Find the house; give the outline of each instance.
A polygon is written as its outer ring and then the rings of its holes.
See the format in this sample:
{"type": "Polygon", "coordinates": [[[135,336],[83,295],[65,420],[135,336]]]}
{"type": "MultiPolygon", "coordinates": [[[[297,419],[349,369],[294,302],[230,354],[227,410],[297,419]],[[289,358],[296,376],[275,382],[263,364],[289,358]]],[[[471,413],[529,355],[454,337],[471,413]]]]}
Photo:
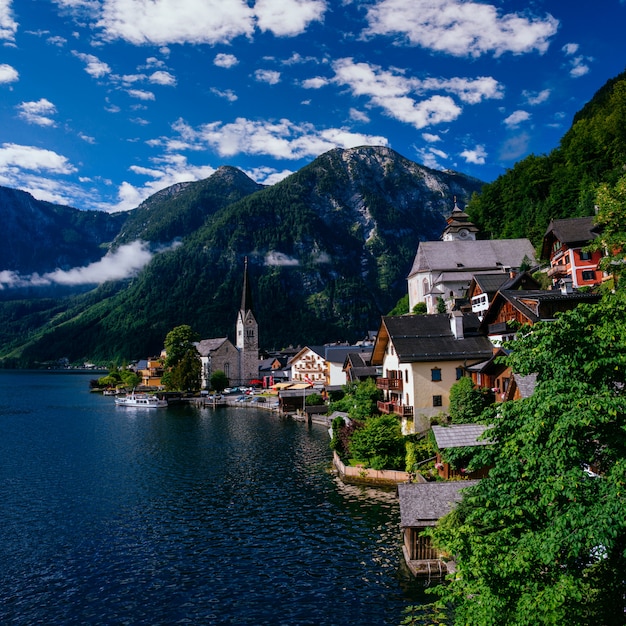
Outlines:
{"type": "Polygon", "coordinates": [[[473,479],[480,479],[486,477],[488,473],[488,468],[484,468],[471,472],[466,472],[461,468],[455,469],[447,462],[443,460],[441,453],[447,450],[457,448],[469,448],[478,446],[487,445],[492,442],[481,438],[488,426],[478,424],[454,424],[446,426],[433,425],[432,430],[438,451],[437,453],[436,466],[439,476],[444,480],[468,478],[473,479]]]}
{"type": "Polygon", "coordinates": [[[348,381],[347,373],[344,368],[348,355],[355,355],[359,354],[364,355],[371,356],[372,348],[370,347],[343,345],[326,346],[324,351],[326,366],[326,379],[325,384],[326,388],[342,388],[348,381]]]}
{"type": "Polygon", "coordinates": [[[405,560],[413,575],[430,579],[444,577],[454,566],[446,560],[448,556],[433,547],[429,536],[425,536],[424,532],[427,528],[435,526],[439,519],[449,513],[462,498],[462,490],[476,485],[478,481],[467,480],[445,482],[441,481],[422,483],[406,483],[398,485],[398,491],[400,510],[400,522],[402,533],[402,547],[405,560]]]}
{"type": "Polygon", "coordinates": [[[383,316],[371,360],[371,365],[381,367],[382,375],[376,381],[384,396],[377,406],[384,413],[395,413],[403,419],[403,430],[408,433],[426,431],[430,425],[430,418],[448,409],[450,387],[463,376],[467,366],[488,359],[492,354],[492,346],[487,337],[479,333],[479,321],[476,315],[455,311],[450,314],[383,316]]]}
{"type": "Polygon", "coordinates": [[[597,268],[602,256],[601,250],[590,252],[582,250],[597,237],[598,233],[594,231],[594,217],[580,217],[574,218],[551,220],[542,242],[541,258],[549,260],[550,266],[547,274],[552,280],[554,286],[559,285],[560,281],[567,279],[575,289],[585,286],[592,287],[599,285],[603,279],[602,271],[597,268]]]}
{"type": "Polygon", "coordinates": [[[475,387],[483,389],[489,389],[493,395],[493,401],[498,402],[503,401],[511,381],[512,373],[511,368],[501,362],[501,358],[507,355],[508,351],[501,348],[496,348],[490,358],[485,361],[469,366],[467,370],[471,377],[475,387]]]}
{"type": "Polygon", "coordinates": [[[200,356],[201,364],[201,387],[209,390],[211,377],[216,371],[222,371],[230,381],[234,373],[238,379],[239,353],[235,346],[226,337],[220,338],[206,339],[194,344],[200,356]]]}
{"type": "Polygon", "coordinates": [[[141,386],[161,388],[161,379],[164,373],[163,364],[163,359],[159,357],[154,357],[146,360],[142,360],[138,362],[135,368],[136,372],[142,379],[141,386]]]}
{"type": "Polygon", "coordinates": [[[301,382],[323,386],[326,384],[326,369],[325,346],[306,346],[301,349],[290,359],[289,364],[291,368],[291,380],[301,382]]]}
{"type": "Polygon", "coordinates": [[[287,365],[288,357],[284,355],[277,356],[271,356],[260,361],[259,368],[259,377],[263,382],[263,387],[267,388],[271,387],[277,383],[283,382],[289,380],[289,369],[287,365]]]}
{"type": "Polygon", "coordinates": [[[506,276],[512,270],[517,271],[526,264],[532,266],[536,264],[534,248],[528,239],[495,240],[475,240],[476,228],[459,209],[455,218],[456,204],[455,209],[442,236],[442,241],[419,242],[413,265],[408,276],[409,311],[413,311],[415,305],[422,302],[426,304],[428,314],[437,312],[439,299],[444,302],[448,311],[458,307],[457,305],[465,299],[467,290],[474,275],[483,272],[503,272],[506,276]]]}
{"type": "Polygon", "coordinates": [[[516,331],[521,325],[531,325],[541,321],[549,321],[554,319],[557,313],[573,309],[581,303],[596,303],[600,298],[599,294],[579,292],[569,293],[565,291],[532,289],[534,290],[500,290],[495,296],[491,305],[485,314],[481,323],[481,331],[487,334],[494,346],[499,346],[504,342],[514,339],[516,331]]]}
{"type": "Polygon", "coordinates": [[[483,272],[475,274],[471,279],[467,294],[467,297],[471,306],[471,312],[477,315],[481,321],[488,309],[494,297],[499,290],[504,289],[539,289],[540,285],[528,272],[516,273],[512,271],[508,273],[501,271],[495,272],[483,272]]]}
{"type": "Polygon", "coordinates": [[[380,369],[370,364],[372,352],[372,348],[367,350],[360,352],[349,352],[346,356],[343,367],[346,377],[347,383],[367,380],[370,378],[374,379],[378,377],[380,369]]]}

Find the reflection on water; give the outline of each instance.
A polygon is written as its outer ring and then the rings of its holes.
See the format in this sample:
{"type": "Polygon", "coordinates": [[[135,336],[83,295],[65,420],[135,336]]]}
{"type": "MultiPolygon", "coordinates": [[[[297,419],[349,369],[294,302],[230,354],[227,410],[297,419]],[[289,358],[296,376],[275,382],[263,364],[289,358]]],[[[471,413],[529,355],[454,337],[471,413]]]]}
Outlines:
{"type": "Polygon", "coordinates": [[[15,624],[263,624],[351,626],[401,623],[403,607],[419,599],[419,591],[402,566],[396,493],[343,484],[328,471],[331,457],[326,428],[306,425],[252,408],[216,409],[180,406],[158,411],[144,411],[114,406],[112,399],[87,393],[88,376],[0,372],[0,515],[0,622],[15,624]]]}

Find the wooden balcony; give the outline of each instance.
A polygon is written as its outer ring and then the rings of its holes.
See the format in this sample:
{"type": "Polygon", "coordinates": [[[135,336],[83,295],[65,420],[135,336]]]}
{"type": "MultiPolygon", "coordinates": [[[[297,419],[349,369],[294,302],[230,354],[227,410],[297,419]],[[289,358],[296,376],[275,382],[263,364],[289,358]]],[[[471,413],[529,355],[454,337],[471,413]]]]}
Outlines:
{"type": "Polygon", "coordinates": [[[402,378],[376,378],[376,385],[378,389],[389,391],[402,391],[403,387],[403,382],[402,378]]]}
{"type": "Polygon", "coordinates": [[[558,264],[560,265],[555,265],[548,269],[547,274],[550,278],[558,278],[570,275],[570,271],[569,266],[562,264],[558,264]]]}
{"type": "Polygon", "coordinates": [[[381,413],[390,414],[396,414],[402,417],[413,417],[413,406],[404,405],[396,402],[377,401],[377,405],[378,409],[381,413]]]}

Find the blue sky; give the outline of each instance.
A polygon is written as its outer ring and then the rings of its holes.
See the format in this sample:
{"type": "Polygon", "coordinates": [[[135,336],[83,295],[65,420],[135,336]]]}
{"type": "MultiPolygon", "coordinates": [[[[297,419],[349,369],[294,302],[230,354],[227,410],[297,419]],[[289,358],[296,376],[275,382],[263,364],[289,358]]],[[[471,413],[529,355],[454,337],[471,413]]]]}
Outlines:
{"type": "Polygon", "coordinates": [[[259,182],[271,185],[333,147],[385,144],[411,160],[439,169],[454,169],[490,182],[529,153],[544,154],[555,148],[577,112],[605,82],[626,68],[626,1],[602,0],[597,4],[558,0],[370,0],[57,0],[0,0],[0,185],[27,190],[38,198],[81,208],[115,211],[132,209],[151,194],[176,182],[206,178],[221,165],[235,165],[259,182]]]}

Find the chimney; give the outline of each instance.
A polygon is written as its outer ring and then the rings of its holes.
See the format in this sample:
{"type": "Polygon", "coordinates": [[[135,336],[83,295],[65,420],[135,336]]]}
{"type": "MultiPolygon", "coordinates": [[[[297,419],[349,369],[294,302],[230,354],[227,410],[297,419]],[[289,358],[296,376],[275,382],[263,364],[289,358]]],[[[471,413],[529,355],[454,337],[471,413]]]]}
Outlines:
{"type": "Polygon", "coordinates": [[[450,320],[451,330],[456,339],[464,339],[463,313],[459,311],[453,311],[450,315],[450,320]]]}
{"type": "Polygon", "coordinates": [[[563,277],[559,282],[561,294],[565,295],[573,293],[573,282],[571,277],[563,277]]]}

